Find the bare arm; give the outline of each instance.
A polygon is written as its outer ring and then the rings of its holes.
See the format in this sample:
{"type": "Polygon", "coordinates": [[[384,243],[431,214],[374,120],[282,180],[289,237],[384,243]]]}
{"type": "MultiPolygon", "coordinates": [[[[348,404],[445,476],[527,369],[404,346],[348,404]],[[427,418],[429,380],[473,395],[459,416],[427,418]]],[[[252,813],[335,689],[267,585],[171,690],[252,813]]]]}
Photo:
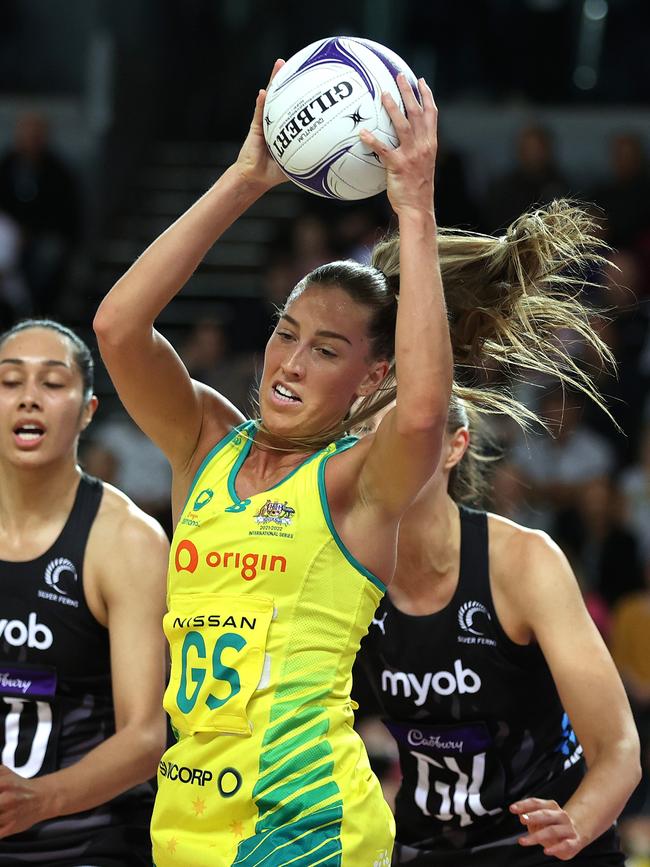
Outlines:
{"type": "Polygon", "coordinates": [[[128,514],[102,538],[88,542],[98,542],[92,557],[103,564],[99,588],[105,607],[110,638],[112,679],[116,733],[73,765],[41,777],[26,780],[6,768],[0,767],[0,836],[17,833],[44,819],[81,812],[107,802],[129,788],[152,777],[164,748],[166,727],[162,708],[166,663],[162,618],[165,606],[165,580],[169,545],[161,529],[152,520],[128,514]]]}
{"type": "Polygon", "coordinates": [[[397,405],[381,422],[366,456],[359,478],[359,499],[391,515],[400,515],[436,468],[440,455],[452,382],[452,355],[444,296],[439,266],[433,200],[433,176],[437,143],[437,113],[430,90],[424,82],[420,82],[422,106],[418,104],[408,84],[401,80],[400,87],[408,115],[408,121],[388,96],[384,100],[400,140],[400,147],[393,151],[371,136],[363,138],[380,156],[388,171],[390,201],[398,217],[400,234],[400,291],[396,331],[397,405]]]}
{"type": "Polygon", "coordinates": [[[259,93],[251,128],[236,163],[221,176],[214,186],[152,244],[113,287],[99,307],[94,324],[102,356],[124,405],[141,428],[165,453],[175,469],[185,469],[194,454],[203,431],[207,407],[213,427],[206,436],[214,441],[244,418],[231,404],[215,392],[191,380],[185,367],[174,349],[154,328],[154,320],[185,284],[211,247],[223,233],[256,199],[273,186],[286,180],[269,155],[262,135],[262,119],[265,91],[259,93]]]}
{"type": "Polygon", "coordinates": [[[572,797],[563,805],[531,798],[519,802],[511,808],[528,826],[528,834],[521,839],[522,845],[543,845],[544,853],[568,861],[607,829],[619,815],[640,777],[639,742],[629,705],[618,673],[601,637],[587,612],[568,562],[558,547],[540,533],[526,533],[524,542],[510,551],[514,562],[519,562],[518,603],[534,633],[551,671],[563,704],[585,753],[588,771],[572,797]]]}

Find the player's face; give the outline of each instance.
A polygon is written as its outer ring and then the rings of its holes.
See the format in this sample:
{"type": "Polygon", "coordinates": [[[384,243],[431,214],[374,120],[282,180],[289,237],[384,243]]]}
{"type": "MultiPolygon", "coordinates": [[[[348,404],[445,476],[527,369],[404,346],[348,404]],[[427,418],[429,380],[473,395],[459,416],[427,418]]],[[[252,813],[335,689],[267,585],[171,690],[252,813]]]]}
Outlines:
{"type": "Polygon", "coordinates": [[[286,308],[267,344],[264,369],[260,386],[260,408],[265,427],[279,436],[314,435],[337,424],[342,420],[357,397],[371,393],[383,379],[389,363],[373,361],[368,333],[369,310],[357,303],[343,290],[337,287],[310,286],[286,308]]]}
{"type": "Polygon", "coordinates": [[[83,386],[81,373],[74,359],[71,345],[65,337],[49,329],[34,327],[18,333],[6,340],[0,348],[0,459],[21,467],[41,467],[66,458],[75,460],[78,435],[88,422],[95,407],[95,399],[83,406],[83,386]]]}

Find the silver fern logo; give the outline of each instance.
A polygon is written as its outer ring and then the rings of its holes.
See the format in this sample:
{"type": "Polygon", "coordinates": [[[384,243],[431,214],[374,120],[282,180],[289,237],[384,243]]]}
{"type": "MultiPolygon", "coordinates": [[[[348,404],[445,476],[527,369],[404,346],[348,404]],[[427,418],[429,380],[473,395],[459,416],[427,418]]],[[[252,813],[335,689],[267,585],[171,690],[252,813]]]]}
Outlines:
{"type": "Polygon", "coordinates": [[[459,609],[458,614],[458,621],[461,629],[475,636],[482,636],[484,632],[475,626],[474,622],[477,615],[484,615],[489,621],[492,617],[484,604],[474,601],[465,602],[459,609]]]}
{"type": "Polygon", "coordinates": [[[60,584],[62,577],[64,573],[71,573],[74,581],[77,582],[77,575],[75,566],[68,558],[56,558],[47,565],[44,575],[44,582],[57,593],[68,596],[68,592],[60,584]]]}

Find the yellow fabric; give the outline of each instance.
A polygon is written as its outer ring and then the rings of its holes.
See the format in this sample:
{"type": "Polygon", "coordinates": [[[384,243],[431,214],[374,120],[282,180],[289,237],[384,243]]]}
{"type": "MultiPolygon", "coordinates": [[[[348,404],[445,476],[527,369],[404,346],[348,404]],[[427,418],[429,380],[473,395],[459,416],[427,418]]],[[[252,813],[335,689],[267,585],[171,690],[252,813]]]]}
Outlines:
{"type": "Polygon", "coordinates": [[[323,481],[325,462],[336,450],[353,446],[353,440],[334,444],[306,461],[279,484],[242,502],[236,494],[236,475],[251,446],[254,429],[250,422],[216,446],[201,466],[172,541],[168,586],[169,611],[163,624],[171,649],[172,672],[164,703],[179,739],[163,756],[158,775],[159,789],[152,822],[153,853],[156,866],[229,867],[315,867],[389,867],[394,829],[392,817],[369,765],[363,744],[352,728],[353,714],[349,692],[353,660],[383,592],[383,585],[347,554],[329,520],[323,481]]]}

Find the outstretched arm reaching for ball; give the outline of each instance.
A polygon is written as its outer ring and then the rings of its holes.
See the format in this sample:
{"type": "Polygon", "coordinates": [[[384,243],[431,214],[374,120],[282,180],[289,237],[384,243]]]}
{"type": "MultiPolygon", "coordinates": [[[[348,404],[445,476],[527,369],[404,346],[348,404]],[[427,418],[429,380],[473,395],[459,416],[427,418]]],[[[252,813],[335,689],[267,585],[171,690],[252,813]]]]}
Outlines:
{"type": "Polygon", "coordinates": [[[376,152],[387,170],[389,199],[399,221],[400,284],[395,351],[397,386],[397,406],[385,416],[374,436],[359,444],[362,460],[354,495],[363,508],[353,509],[353,536],[372,538],[371,528],[376,522],[390,524],[398,519],[436,468],[441,452],[452,383],[452,352],[437,247],[433,183],[437,144],[437,112],[431,92],[422,78],[419,82],[421,105],[403,74],[397,79],[407,115],[402,113],[390,95],[384,93],[383,102],[401,143],[395,150],[365,130],[361,135],[363,142],[376,152]]]}
{"type": "MultiPolygon", "coordinates": [[[[202,197],[149,247],[114,286],[102,302],[94,320],[94,327],[103,359],[125,407],[140,427],[165,453],[177,473],[184,474],[201,441],[212,444],[243,419],[241,413],[212,389],[192,381],[184,365],[171,345],[154,327],[155,319],[186,283],[211,247],[231,224],[265,192],[287,180],[268,152],[261,128],[266,90],[258,93],[251,127],[237,160],[202,197]]],[[[282,67],[283,61],[277,60],[270,78],[282,67]]]]}

